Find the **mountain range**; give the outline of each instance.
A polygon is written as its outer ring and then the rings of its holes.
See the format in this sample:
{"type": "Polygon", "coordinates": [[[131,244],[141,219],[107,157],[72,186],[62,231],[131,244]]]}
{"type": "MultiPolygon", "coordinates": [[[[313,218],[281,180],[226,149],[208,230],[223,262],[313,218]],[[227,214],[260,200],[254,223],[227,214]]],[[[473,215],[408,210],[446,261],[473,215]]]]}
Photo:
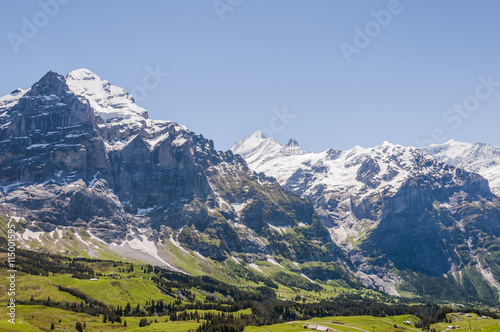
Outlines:
{"type": "Polygon", "coordinates": [[[235,154],[240,154],[255,171],[276,178],[283,188],[311,201],[323,225],[328,228],[332,239],[349,256],[356,267],[356,275],[367,284],[377,287],[393,294],[399,294],[407,291],[428,293],[443,298],[454,292],[468,293],[477,298],[486,296],[493,301],[500,291],[498,256],[497,250],[500,218],[496,184],[499,179],[495,167],[498,163],[498,148],[485,144],[470,144],[451,141],[441,145],[434,145],[424,149],[405,147],[387,142],[373,148],[355,147],[344,152],[333,148],[320,153],[304,151],[293,138],[284,146],[256,131],[250,138],[238,140],[231,149],[235,154]]]}
{"type": "Polygon", "coordinates": [[[422,149],[401,146],[386,142],[374,148],[355,147],[347,151],[332,149],[319,153],[303,151],[294,139],[283,146],[258,131],[249,138],[240,140],[228,151],[215,151],[213,142],[177,123],[149,119],[147,111],[137,105],[130,94],[85,69],[80,69],[63,76],[51,71],[26,90],[18,89],[0,99],[0,214],[17,221],[20,248],[77,256],[137,260],[191,274],[209,274],[221,277],[220,266],[232,270],[237,265],[263,276],[286,282],[292,276],[312,285],[332,283],[359,287],[360,283],[394,295],[427,297],[444,301],[463,301],[495,304],[499,302],[500,284],[500,209],[499,148],[480,143],[470,144],[452,141],[422,149]]]}

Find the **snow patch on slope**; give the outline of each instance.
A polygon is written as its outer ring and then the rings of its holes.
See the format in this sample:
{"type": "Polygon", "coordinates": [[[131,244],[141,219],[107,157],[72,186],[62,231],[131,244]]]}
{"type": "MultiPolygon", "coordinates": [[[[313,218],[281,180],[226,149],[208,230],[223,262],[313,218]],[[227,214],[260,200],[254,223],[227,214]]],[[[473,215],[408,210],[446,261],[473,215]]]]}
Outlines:
{"type": "Polygon", "coordinates": [[[32,239],[36,240],[42,244],[43,244],[43,242],[41,238],[45,233],[42,231],[38,232],[34,232],[28,229],[25,229],[24,234],[23,232],[22,237],[24,240],[28,240],[32,239]]]}
{"type": "Polygon", "coordinates": [[[172,244],[178,248],[183,252],[191,256],[189,252],[181,246],[179,242],[173,238],[173,234],[170,234],[170,235],[169,239],[172,244]]]}
{"type": "Polygon", "coordinates": [[[250,267],[255,270],[261,273],[264,273],[265,274],[260,268],[257,264],[253,263],[252,263],[248,265],[250,266],[248,267],[250,267]]]}
{"type": "Polygon", "coordinates": [[[268,223],[269,227],[274,230],[281,234],[286,234],[287,230],[293,227],[289,226],[275,226],[268,223]]]}
{"type": "Polygon", "coordinates": [[[233,208],[238,215],[240,215],[241,211],[252,201],[250,199],[249,201],[242,203],[233,203],[231,204],[233,208]]]}
{"type": "Polygon", "coordinates": [[[78,232],[76,231],[75,230],[74,234],[77,239],[81,242],[85,244],[85,245],[90,247],[91,245],[91,244],[82,239],[82,238],[78,232]]]}
{"type": "Polygon", "coordinates": [[[158,251],[156,246],[154,242],[147,239],[147,238],[144,234],[140,234],[140,238],[136,238],[129,240],[124,241],[119,245],[122,247],[126,245],[133,249],[138,250],[151,256],[169,268],[175,271],[184,273],[184,272],[176,268],[164,260],[158,255],[158,251]]]}
{"type": "Polygon", "coordinates": [[[281,268],[285,269],[284,267],[271,257],[272,256],[267,255],[267,261],[272,264],[281,268]]]}
{"type": "Polygon", "coordinates": [[[304,274],[302,273],[301,272],[301,276],[308,280],[308,281],[312,283],[317,283],[315,282],[304,274]]]}

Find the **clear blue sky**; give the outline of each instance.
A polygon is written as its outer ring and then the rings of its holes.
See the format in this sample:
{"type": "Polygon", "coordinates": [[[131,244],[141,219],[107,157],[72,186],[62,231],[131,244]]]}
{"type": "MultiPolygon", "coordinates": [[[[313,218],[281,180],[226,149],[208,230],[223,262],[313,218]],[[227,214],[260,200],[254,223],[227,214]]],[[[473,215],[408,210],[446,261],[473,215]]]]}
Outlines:
{"type": "Polygon", "coordinates": [[[5,95],[17,87],[28,88],[50,69],[64,75],[73,69],[87,68],[109,81],[130,91],[141,85],[149,67],[159,67],[170,75],[138,103],[148,110],[151,118],[177,121],[213,140],[218,149],[227,149],[239,138],[248,136],[257,129],[274,128],[273,137],[284,144],[291,136],[306,150],[320,151],[332,147],[347,149],[355,145],[376,146],[385,140],[404,145],[414,145],[432,137],[431,132],[440,127],[442,131],[433,139],[438,142],[446,138],[469,142],[481,141],[500,146],[500,87],[480,87],[480,100],[475,96],[480,76],[500,83],[500,1],[419,1],[402,0],[394,9],[390,1],[242,0],[220,0],[232,9],[218,14],[212,1],[179,0],[175,1],[67,1],[53,17],[46,15],[38,1],[12,1],[0,1],[0,94],[5,95]],[[370,30],[370,45],[361,47],[347,61],[340,44],[355,46],[356,27],[370,30]],[[394,11],[388,24],[376,23],[371,11],[379,12],[389,7],[394,11]],[[284,126],[272,111],[285,109],[295,116],[284,126]],[[446,111],[466,100],[472,112],[446,111]],[[36,33],[26,33],[26,21],[40,25],[36,33]],[[13,34],[27,39],[15,47],[11,41],[13,34]]]}

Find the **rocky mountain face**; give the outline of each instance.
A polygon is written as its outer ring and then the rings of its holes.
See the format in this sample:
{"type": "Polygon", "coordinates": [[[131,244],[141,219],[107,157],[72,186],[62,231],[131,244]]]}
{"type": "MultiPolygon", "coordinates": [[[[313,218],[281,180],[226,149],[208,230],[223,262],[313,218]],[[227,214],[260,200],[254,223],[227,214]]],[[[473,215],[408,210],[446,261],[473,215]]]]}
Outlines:
{"type": "Polygon", "coordinates": [[[500,267],[498,257],[500,229],[500,201],[491,191],[487,180],[480,175],[443,163],[419,149],[396,145],[386,142],[374,148],[355,147],[347,151],[332,149],[319,153],[303,151],[293,139],[284,147],[257,131],[250,138],[239,140],[230,150],[241,155],[254,170],[276,178],[282,187],[312,201],[323,225],[328,227],[332,238],[352,260],[358,270],[358,276],[367,283],[395,293],[413,292],[445,298],[450,298],[458,294],[460,298],[479,298],[495,303],[500,291],[500,267]]]}
{"type": "Polygon", "coordinates": [[[445,143],[433,145],[423,148],[424,151],[441,161],[450,165],[464,169],[470,172],[476,173],[481,175],[488,180],[492,192],[499,196],[500,194],[500,148],[486,143],[464,143],[451,140],[445,143]]]}
{"type": "Polygon", "coordinates": [[[238,252],[247,263],[275,255],[298,262],[313,261],[342,262],[349,261],[330,238],[327,230],[318,221],[311,203],[294,194],[283,190],[275,179],[253,172],[239,155],[214,150],[213,142],[177,123],[149,119],[146,111],[135,104],[133,98],[126,91],[103,80],[89,70],[79,69],[64,77],[51,70],[28,90],[17,89],[0,100],[0,200],[3,214],[20,217],[28,222],[20,240],[27,248],[35,237],[37,244],[58,241],[62,252],[71,245],[61,246],[65,239],[55,236],[69,230],[87,252],[102,247],[120,257],[131,254],[135,251],[157,265],[174,266],[169,257],[173,246],[203,261],[207,257],[221,261],[238,252]],[[295,238],[281,233],[280,228],[294,229],[295,238]],[[41,231],[50,233],[52,238],[48,238],[41,231]]]}

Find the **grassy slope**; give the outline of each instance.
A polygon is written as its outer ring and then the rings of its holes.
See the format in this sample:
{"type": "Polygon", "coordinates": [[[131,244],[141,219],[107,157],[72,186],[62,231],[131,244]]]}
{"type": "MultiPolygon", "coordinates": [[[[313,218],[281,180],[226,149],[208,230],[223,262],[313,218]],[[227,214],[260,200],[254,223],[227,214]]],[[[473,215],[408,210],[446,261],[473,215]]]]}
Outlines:
{"type": "MultiPolygon", "coordinates": [[[[60,292],[57,287],[59,285],[79,289],[94,298],[111,305],[123,305],[128,302],[132,305],[143,304],[147,301],[154,300],[162,300],[170,303],[173,299],[169,296],[162,294],[148,277],[139,270],[116,278],[106,277],[100,277],[98,281],[84,280],[73,278],[69,275],[50,275],[49,277],[32,275],[19,272],[16,274],[19,291],[16,296],[18,300],[29,300],[32,295],[36,299],[41,299],[45,300],[48,296],[52,300],[60,302],[62,301],[79,303],[80,300],[65,292],[60,292]]],[[[7,298],[7,283],[0,283],[0,301],[5,301],[7,298]]],[[[7,273],[2,269],[0,272],[0,278],[4,279],[7,273]]],[[[0,255],[1,260],[5,254],[0,255]]]]}
{"type": "MultiPolygon", "coordinates": [[[[404,325],[403,321],[417,322],[418,318],[411,315],[401,315],[403,316],[386,317],[382,318],[369,316],[335,317],[314,318],[307,321],[302,321],[258,327],[249,326],[243,331],[248,332],[278,332],[305,331],[303,325],[322,325],[338,331],[347,332],[357,332],[361,331],[370,332],[383,332],[390,331],[394,332],[401,331],[422,331],[411,326],[404,325]],[[393,326],[396,324],[397,328],[393,326]]],[[[468,320],[471,321],[472,330],[477,331],[484,329],[489,332],[500,331],[500,319],[495,320],[491,319],[480,319],[477,315],[471,314],[472,318],[468,318],[454,314],[449,314],[448,317],[454,319],[454,323],[440,323],[432,325],[439,331],[444,331],[447,325],[459,325],[460,327],[454,331],[464,331],[469,330],[468,320]]]]}
{"type": "MultiPolygon", "coordinates": [[[[127,327],[122,324],[102,323],[102,318],[37,305],[35,306],[17,306],[18,317],[17,324],[13,325],[4,320],[0,320],[0,331],[47,331],[52,323],[58,328],[64,328],[70,331],[74,330],[76,322],[85,322],[87,327],[86,331],[94,330],[101,331],[187,331],[198,328],[199,323],[194,321],[186,322],[165,322],[166,317],[157,317],[158,322],[142,328],[138,328],[140,317],[126,317],[127,327]]],[[[353,332],[364,331],[368,332],[397,331],[421,331],[403,324],[404,319],[413,322],[418,320],[415,316],[407,315],[403,316],[387,317],[382,318],[369,316],[337,317],[314,318],[308,321],[295,322],[258,327],[248,326],[244,332],[275,332],[304,331],[303,325],[316,324],[323,325],[342,332],[353,332]],[[397,328],[393,327],[395,322],[397,328]]],[[[451,313],[448,317],[459,319],[452,324],[461,326],[455,331],[465,331],[469,329],[468,318],[474,331],[500,331],[500,320],[481,319],[472,313],[472,318],[460,317],[451,313]]],[[[437,331],[444,331],[449,323],[439,323],[434,325],[437,331]]],[[[4,318],[6,310],[2,305],[0,309],[0,315],[4,318]]],[[[148,320],[154,321],[155,317],[147,317],[148,320]]]]}
{"type": "MultiPolygon", "coordinates": [[[[161,294],[140,267],[136,266],[133,272],[122,272],[121,279],[115,279],[108,277],[101,277],[99,281],[80,280],[72,278],[68,275],[35,276],[18,273],[19,299],[27,300],[32,293],[38,298],[45,299],[48,295],[54,300],[80,303],[80,300],[66,293],[58,291],[57,284],[79,289],[95,298],[110,304],[141,303],[152,299],[157,300],[162,299],[166,302],[173,301],[171,297],[161,294]]],[[[195,321],[181,322],[170,322],[166,316],[156,318],[159,322],[143,328],[138,328],[140,317],[125,317],[127,327],[117,323],[103,323],[101,317],[95,317],[84,314],[36,305],[18,305],[17,310],[17,323],[14,327],[4,319],[0,321],[0,331],[47,331],[52,322],[56,327],[74,330],[76,322],[86,322],[87,331],[93,330],[112,331],[187,331],[197,328],[200,323],[195,321]]],[[[403,320],[417,322],[417,317],[407,315],[403,316],[381,318],[368,316],[356,317],[336,317],[314,318],[307,322],[299,322],[261,327],[247,327],[244,331],[303,331],[303,324],[319,324],[333,328],[339,331],[409,331],[416,329],[403,325],[403,320]],[[399,328],[393,328],[394,322],[399,328]]],[[[470,318],[473,328],[486,328],[490,331],[495,331],[494,326],[500,324],[500,320],[483,320],[474,315],[470,318]]],[[[113,268],[113,263],[107,262],[90,263],[96,270],[116,272],[129,264],[117,264],[113,268]]],[[[468,328],[468,320],[464,317],[459,317],[455,315],[448,315],[459,320],[453,324],[468,328]]],[[[262,263],[260,267],[270,274],[276,266],[262,263]]],[[[438,331],[444,330],[448,323],[440,323],[435,325],[438,331]]],[[[6,310],[5,306],[0,306],[0,317],[5,317],[6,310]]],[[[237,314],[250,314],[250,308],[236,313],[237,314]]],[[[5,294],[5,284],[0,284],[1,294],[5,294]]],[[[199,313],[208,312],[216,313],[216,310],[198,310],[199,313]]],[[[311,297],[306,301],[312,301],[316,293],[312,292],[311,297]]],[[[280,284],[280,292],[288,288],[280,284]]],[[[198,297],[203,298],[206,294],[200,293],[198,297]]],[[[149,317],[148,320],[154,321],[155,317],[149,317]]],[[[0,300],[6,301],[5,295],[0,300]]],[[[308,296],[306,291],[303,295],[308,296]]]]}
{"type": "MultiPolygon", "coordinates": [[[[57,289],[58,285],[76,288],[96,299],[112,305],[125,305],[128,301],[132,306],[152,300],[174,301],[172,297],[161,293],[149,278],[150,276],[141,271],[141,264],[135,263],[135,270],[131,272],[123,272],[130,267],[130,262],[98,262],[88,263],[95,271],[106,275],[98,281],[82,280],[73,278],[69,275],[34,276],[21,273],[16,274],[19,286],[17,300],[29,300],[32,294],[35,299],[45,299],[49,297],[53,300],[80,303],[80,299],[57,289]],[[118,274],[115,278],[107,277],[110,272],[118,274]]],[[[126,317],[128,328],[118,324],[102,323],[102,318],[36,305],[31,306],[18,306],[18,324],[13,331],[32,330],[47,330],[52,322],[58,327],[74,330],[76,321],[86,322],[87,330],[94,329],[109,331],[126,330],[163,331],[185,331],[196,328],[200,323],[194,322],[165,322],[166,317],[158,317],[159,322],[144,328],[138,329],[140,317],[126,317]]],[[[218,262],[208,259],[202,261],[192,252],[186,252],[170,244],[167,239],[166,244],[176,262],[194,275],[209,273],[218,279],[243,288],[252,288],[263,285],[263,281],[248,280],[233,272],[236,263],[230,258],[225,262],[218,262]]],[[[322,283],[323,291],[311,291],[279,284],[276,292],[279,299],[291,299],[299,296],[307,303],[329,298],[348,293],[357,295],[361,298],[369,298],[387,302],[386,298],[377,292],[363,288],[357,289],[333,281],[326,283],[322,283]]],[[[412,317],[396,317],[397,330],[391,327],[391,318],[361,317],[332,317],[330,322],[341,320],[342,324],[332,324],[338,331],[353,331],[377,329],[381,330],[403,331],[402,320],[412,317]]],[[[263,274],[257,272],[248,266],[240,265],[252,273],[257,273],[261,278],[268,276],[272,278],[282,271],[298,277],[300,273],[287,272],[291,270],[299,271],[291,261],[278,257],[272,257],[286,269],[266,261],[256,262],[263,274]]],[[[282,324],[256,328],[248,327],[245,331],[288,331],[303,330],[303,322],[294,324],[282,324]]],[[[500,322],[481,320],[474,318],[473,328],[486,328],[493,331],[491,326],[500,322]]],[[[0,283],[0,301],[6,301],[6,283],[0,283]]],[[[0,320],[0,331],[9,331],[13,327],[5,320],[0,320]]],[[[191,289],[198,300],[206,299],[206,294],[195,289],[191,289]]],[[[73,256],[87,256],[81,254],[81,243],[76,243],[73,256]]],[[[331,318],[311,319],[311,322],[327,322],[331,318]]],[[[0,306],[0,317],[5,317],[6,306],[0,306]]],[[[86,241],[91,241],[84,232],[80,231],[80,235],[86,241]]],[[[74,234],[66,234],[73,242],[77,240],[74,234]]],[[[0,253],[0,260],[6,260],[6,253],[0,253]]],[[[3,268],[0,272],[0,278],[6,278],[3,268]]],[[[108,258],[119,259],[110,254],[108,258]]],[[[438,330],[443,326],[437,324],[438,330]]],[[[247,308],[246,314],[250,313],[247,308]]]]}
{"type": "MultiPolygon", "coordinates": [[[[22,305],[17,307],[18,318],[15,325],[8,323],[5,319],[0,320],[0,331],[48,331],[52,322],[56,328],[65,329],[69,331],[75,331],[76,322],[85,322],[86,326],[85,331],[164,331],[187,331],[198,328],[198,322],[165,322],[166,317],[147,317],[148,320],[158,319],[158,323],[154,323],[148,327],[138,328],[140,317],[126,317],[127,327],[122,324],[114,323],[103,323],[102,318],[80,313],[76,313],[69,311],[37,305],[33,306],[28,306],[22,305]],[[61,318],[61,323],[58,322],[61,318]]],[[[3,305],[0,309],[1,318],[5,317],[6,309],[3,305]]]]}
{"type": "MultiPolygon", "coordinates": [[[[89,253],[96,258],[140,263],[140,261],[124,257],[99,241],[91,238],[89,234],[82,228],[63,229],[62,233],[63,239],[59,239],[58,232],[44,234],[40,237],[41,243],[33,238],[23,240],[24,244],[35,250],[46,250],[53,253],[60,253],[70,257],[84,257],[89,258],[89,253]],[[80,241],[75,234],[76,232],[86,243],[80,241]]],[[[159,254],[175,265],[188,273],[196,276],[209,275],[219,280],[244,287],[254,287],[260,284],[235,275],[232,270],[234,261],[230,258],[225,262],[220,262],[198,256],[195,252],[177,247],[167,237],[162,240],[164,247],[159,249],[159,254]]],[[[398,300],[359,286],[351,286],[341,278],[332,280],[326,283],[321,283],[324,289],[320,292],[309,291],[281,283],[277,294],[281,300],[295,298],[300,295],[308,302],[335,297],[341,294],[353,294],[386,302],[398,300]]],[[[428,277],[423,283],[422,278],[414,277],[409,279],[399,287],[402,295],[409,298],[414,298],[416,302],[429,301],[442,303],[457,302],[478,306],[481,304],[468,300],[459,301],[440,296],[442,287],[442,277],[438,281],[428,277]],[[418,298],[415,294],[422,294],[422,285],[427,289],[436,289],[439,294],[423,299],[418,298]]],[[[274,278],[279,272],[296,272],[295,278],[301,279],[300,270],[289,260],[279,256],[274,256],[273,259],[280,263],[285,269],[265,261],[255,262],[263,272],[261,276],[274,278]]],[[[466,278],[471,273],[472,279],[481,281],[474,284],[473,290],[482,294],[487,294],[483,298],[491,298],[487,296],[491,291],[475,270],[470,273],[465,273],[466,278]]],[[[310,262],[301,264],[300,267],[305,269],[322,266],[326,271],[333,267],[326,262],[310,262]]],[[[132,303],[137,296],[124,294],[119,296],[120,300],[126,299],[132,303]]],[[[5,216],[0,216],[0,230],[6,230],[6,220],[5,216]]],[[[25,224],[22,220],[17,225],[17,230],[23,233],[25,224]]],[[[243,264],[246,269],[258,273],[247,265],[243,264]]],[[[488,257],[488,264],[496,257],[488,257]]],[[[294,229],[286,231],[290,233],[295,233],[294,229]]],[[[496,264],[490,264],[491,268],[496,268],[496,264]]],[[[106,274],[111,270],[101,271],[106,274]]],[[[490,306],[495,301],[491,300],[490,306]]],[[[453,289],[453,285],[447,288],[453,289]]]]}

